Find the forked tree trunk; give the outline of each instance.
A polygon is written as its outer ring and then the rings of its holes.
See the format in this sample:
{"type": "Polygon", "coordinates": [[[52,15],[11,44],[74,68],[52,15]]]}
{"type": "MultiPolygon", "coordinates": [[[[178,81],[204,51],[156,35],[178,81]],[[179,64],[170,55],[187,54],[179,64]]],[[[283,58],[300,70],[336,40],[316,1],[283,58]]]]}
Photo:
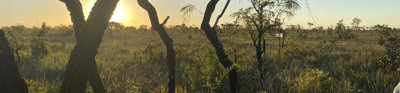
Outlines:
{"type": "Polygon", "coordinates": [[[159,22],[158,16],[156,10],[152,5],[152,4],[147,1],[149,0],[137,0],[137,1],[141,7],[145,9],[148,13],[152,26],[152,28],[158,32],[165,45],[167,49],[167,60],[169,73],[168,92],[169,93],[175,93],[175,56],[176,58],[175,52],[173,46],[173,40],[171,39],[163,26],[167,21],[168,21],[169,17],[161,24],[159,22]]]}
{"type": "MultiPolygon", "coordinates": [[[[223,48],[223,46],[218,37],[217,34],[216,30],[212,27],[211,27],[209,23],[212,15],[215,9],[215,7],[219,0],[211,0],[207,5],[206,10],[204,14],[203,20],[201,24],[201,28],[205,33],[207,37],[213,46],[215,50],[221,64],[226,68],[231,68],[231,67],[233,64],[229,59],[225,52],[223,48]]],[[[237,89],[237,72],[236,68],[232,68],[232,69],[229,73],[230,91],[232,93],[236,93],[237,89]]],[[[226,8],[229,3],[229,0],[225,6],[224,9],[220,15],[218,16],[217,20],[219,20],[224,12],[226,8]]],[[[218,21],[216,21],[214,25],[214,27],[217,25],[218,21]]]]}
{"type": "Polygon", "coordinates": [[[98,72],[96,64],[95,57],[97,54],[99,46],[102,41],[102,38],[109,21],[116,6],[119,0],[97,0],[86,22],[82,10],[82,6],[79,0],[60,0],[65,3],[68,10],[69,10],[71,18],[75,32],[75,36],[77,41],[75,46],[71,53],[70,57],[64,77],[64,80],[61,87],[60,93],[84,93],[88,82],[89,81],[95,93],[107,93],[100,78],[99,72],[98,72]]]}
{"type": "Polygon", "coordinates": [[[13,53],[13,52],[9,46],[8,40],[6,39],[5,34],[1,29],[0,32],[0,93],[27,93],[28,91],[27,86],[23,79],[21,79],[21,76],[20,76],[17,64],[15,63],[15,59],[13,53]]]}

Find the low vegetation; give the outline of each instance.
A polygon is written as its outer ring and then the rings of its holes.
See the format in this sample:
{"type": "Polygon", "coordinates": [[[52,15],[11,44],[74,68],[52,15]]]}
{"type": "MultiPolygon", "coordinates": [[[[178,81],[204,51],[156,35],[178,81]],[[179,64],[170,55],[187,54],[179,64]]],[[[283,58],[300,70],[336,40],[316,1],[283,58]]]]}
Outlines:
{"type": "MultiPolygon", "coordinates": [[[[264,82],[261,82],[255,49],[250,36],[242,26],[233,24],[223,24],[217,31],[227,53],[234,63],[233,67],[237,68],[238,76],[238,92],[243,93],[266,92],[282,92],[305,93],[313,92],[330,93],[353,93],[357,92],[378,93],[390,93],[400,80],[399,64],[400,60],[400,30],[383,25],[366,28],[357,27],[357,30],[344,26],[339,22],[335,28],[319,29],[305,29],[295,26],[288,26],[285,30],[286,37],[284,46],[278,54],[279,43],[274,33],[265,33],[266,46],[265,53],[262,57],[264,61],[263,67],[264,75],[264,82]]],[[[162,92],[167,92],[168,75],[165,48],[160,37],[145,26],[138,29],[134,27],[126,27],[120,24],[116,26],[110,25],[106,31],[96,59],[100,76],[107,91],[111,93],[162,92]]],[[[59,90],[70,54],[76,41],[73,35],[73,26],[50,26],[39,28],[35,27],[29,28],[22,25],[15,26],[1,27],[5,31],[15,55],[22,76],[25,80],[31,93],[41,93],[46,92],[53,93],[59,90]]],[[[173,39],[176,53],[176,93],[213,92],[229,92],[229,87],[228,73],[233,68],[226,68],[220,64],[213,47],[209,42],[204,32],[197,27],[182,25],[166,26],[166,30],[173,39]]],[[[94,92],[89,88],[86,92],[94,92]]]]}

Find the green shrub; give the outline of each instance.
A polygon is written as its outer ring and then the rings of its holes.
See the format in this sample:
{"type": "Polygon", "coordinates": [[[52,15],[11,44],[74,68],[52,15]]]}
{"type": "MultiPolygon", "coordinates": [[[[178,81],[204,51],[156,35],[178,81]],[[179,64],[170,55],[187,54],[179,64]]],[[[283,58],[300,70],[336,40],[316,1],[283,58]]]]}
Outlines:
{"type": "Polygon", "coordinates": [[[37,35],[31,39],[31,53],[33,58],[36,58],[43,57],[48,54],[51,54],[51,51],[48,45],[49,45],[46,38],[45,37],[46,32],[47,34],[46,27],[45,23],[43,23],[42,28],[43,29],[39,31],[35,34],[37,35]]]}
{"type": "Polygon", "coordinates": [[[25,82],[27,85],[29,93],[47,93],[47,88],[42,86],[38,85],[38,82],[34,80],[28,79],[26,79],[25,82]]]}
{"type": "Polygon", "coordinates": [[[337,23],[336,30],[338,34],[338,38],[341,39],[345,39],[346,40],[351,39],[356,37],[351,33],[351,30],[347,29],[343,22],[344,20],[343,19],[341,20],[337,23]]]}
{"type": "Polygon", "coordinates": [[[294,82],[295,82],[295,85],[294,85],[296,92],[301,93],[326,93],[330,91],[333,91],[334,87],[333,85],[334,81],[333,78],[329,77],[328,74],[330,73],[326,73],[318,69],[306,69],[305,72],[300,73],[300,74],[294,82]]]}
{"type": "Polygon", "coordinates": [[[381,60],[379,60],[377,65],[390,71],[396,71],[396,69],[400,67],[400,39],[395,35],[394,34],[394,30],[384,25],[383,26],[379,25],[376,25],[374,28],[381,34],[379,40],[380,45],[384,46],[385,50],[386,50],[385,55],[381,57],[381,60]]]}

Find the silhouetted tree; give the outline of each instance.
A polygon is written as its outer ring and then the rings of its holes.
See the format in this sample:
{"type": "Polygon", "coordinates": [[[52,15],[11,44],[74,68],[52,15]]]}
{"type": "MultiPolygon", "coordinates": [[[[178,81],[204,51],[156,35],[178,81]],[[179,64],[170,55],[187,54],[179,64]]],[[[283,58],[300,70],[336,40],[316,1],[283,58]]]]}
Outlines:
{"type": "Polygon", "coordinates": [[[113,31],[118,32],[125,30],[125,26],[123,24],[116,22],[111,22],[108,24],[107,31],[110,31],[115,32],[113,31]]]}
{"type": "Polygon", "coordinates": [[[339,39],[346,39],[347,40],[353,38],[353,36],[350,31],[350,30],[346,28],[345,24],[342,22],[345,20],[342,19],[341,21],[340,19],[336,26],[335,30],[337,31],[339,39]]]}
{"type": "Polygon", "coordinates": [[[138,4],[144,9],[147,11],[151,22],[152,28],[158,32],[165,45],[167,49],[167,59],[169,74],[168,93],[175,93],[175,56],[176,58],[175,52],[173,46],[173,42],[172,37],[171,39],[163,26],[168,21],[169,17],[169,16],[165,19],[163,23],[160,24],[159,21],[156,9],[154,8],[152,4],[147,1],[149,0],[137,0],[138,4]]]}
{"type": "Polygon", "coordinates": [[[354,18],[352,21],[354,22],[350,23],[353,25],[353,29],[357,31],[360,30],[359,24],[363,21],[362,20],[358,18],[354,18]]]}
{"type": "Polygon", "coordinates": [[[9,46],[9,43],[5,36],[5,34],[1,29],[0,31],[0,93],[28,93],[27,85],[26,84],[22,78],[21,80],[21,76],[20,76],[17,64],[16,65],[15,60],[13,52],[9,46]]]}
{"type": "Polygon", "coordinates": [[[75,37],[77,41],[75,46],[71,53],[64,77],[64,80],[61,87],[60,93],[84,93],[87,85],[87,81],[89,81],[95,93],[105,93],[106,91],[103,85],[98,72],[95,60],[95,57],[97,54],[99,46],[102,40],[103,35],[111,17],[114,10],[119,0],[97,0],[93,7],[91,12],[86,22],[83,12],[82,6],[79,0],[59,0],[65,4],[70,13],[71,19],[73,23],[73,27],[75,31],[75,37]]]}
{"type": "Polygon", "coordinates": [[[237,12],[231,15],[231,16],[236,18],[237,20],[241,20],[245,23],[244,24],[248,30],[249,35],[250,34],[253,44],[254,45],[256,49],[256,53],[260,75],[261,80],[265,79],[264,78],[263,62],[262,55],[265,53],[266,49],[266,42],[264,38],[264,34],[267,32],[271,33],[275,30],[277,30],[284,31],[279,27],[283,24],[282,16],[285,15],[289,17],[294,16],[295,11],[300,8],[300,7],[296,0],[250,0],[252,5],[251,7],[245,9],[241,9],[237,12]]]}
{"type": "MultiPolygon", "coordinates": [[[[229,68],[231,69],[229,72],[230,92],[232,93],[236,93],[237,89],[237,68],[233,67],[233,62],[229,59],[224,50],[224,48],[221,42],[218,37],[216,29],[218,25],[218,23],[221,17],[222,17],[230,2],[230,0],[227,0],[227,1],[222,11],[216,20],[213,27],[209,24],[211,19],[211,17],[215,9],[216,5],[219,1],[220,0],[210,0],[208,4],[207,5],[203,18],[201,25],[201,28],[205,33],[207,37],[213,46],[216,52],[218,58],[220,62],[225,68],[229,68]]],[[[194,7],[191,5],[187,5],[181,9],[181,12],[187,13],[193,10],[194,7]]]]}
{"type": "Polygon", "coordinates": [[[148,26],[146,25],[140,25],[138,29],[138,31],[147,31],[148,30],[148,26]]]}
{"type": "Polygon", "coordinates": [[[311,28],[314,24],[310,22],[306,23],[309,25],[309,29],[311,30],[311,28]]]}

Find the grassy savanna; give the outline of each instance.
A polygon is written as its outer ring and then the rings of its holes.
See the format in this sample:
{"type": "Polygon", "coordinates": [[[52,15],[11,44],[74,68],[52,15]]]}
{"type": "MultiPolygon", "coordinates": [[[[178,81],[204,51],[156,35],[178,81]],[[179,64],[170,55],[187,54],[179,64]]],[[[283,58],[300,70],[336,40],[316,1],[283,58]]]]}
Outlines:
{"type": "MultiPolygon", "coordinates": [[[[315,29],[287,28],[285,44],[281,51],[281,61],[278,63],[278,40],[273,32],[266,34],[267,45],[266,54],[262,57],[266,60],[264,64],[265,70],[265,84],[262,88],[258,72],[256,54],[249,35],[239,25],[234,29],[225,25],[218,28],[218,35],[225,46],[229,58],[233,59],[234,65],[238,70],[238,91],[243,93],[264,91],[269,92],[358,92],[391,92],[399,80],[400,75],[396,68],[398,63],[391,63],[388,52],[396,52],[381,42],[389,42],[382,33],[388,32],[392,38],[400,37],[399,30],[377,25],[371,29],[356,31],[348,29],[352,35],[352,39],[339,39],[335,29],[315,29]]],[[[108,92],[116,93],[133,92],[166,92],[166,86],[168,81],[165,51],[160,38],[155,31],[145,28],[126,27],[122,26],[116,27],[109,26],[105,33],[103,40],[96,58],[100,75],[108,92]]],[[[57,92],[61,84],[66,65],[75,42],[72,26],[59,26],[40,28],[28,28],[21,25],[3,27],[14,51],[19,51],[18,56],[15,52],[18,65],[22,76],[26,81],[30,92],[57,92]],[[39,54],[32,51],[40,51],[39,54]]],[[[176,76],[177,92],[225,92],[229,90],[228,86],[227,73],[230,69],[226,69],[220,64],[212,47],[202,31],[196,27],[180,25],[166,27],[168,34],[173,37],[176,54],[176,76]]],[[[397,54],[399,48],[397,40],[397,54]]],[[[92,90],[87,88],[88,92],[92,90]]]]}
{"type": "MultiPolygon", "coordinates": [[[[10,25],[8,21],[14,22],[14,15],[1,24],[9,24],[0,27],[0,93],[11,93],[144,93],[298,93],[384,93],[400,91],[400,30],[397,26],[396,19],[389,19],[399,14],[393,11],[397,8],[384,9],[379,3],[373,8],[360,8],[355,4],[349,7],[348,4],[356,1],[351,1],[341,4],[349,10],[356,8],[362,10],[350,12],[362,18],[354,18],[349,22],[349,13],[337,6],[339,11],[324,12],[320,21],[318,16],[314,16],[308,0],[244,0],[242,4],[231,3],[231,0],[212,0],[195,4],[178,2],[168,2],[169,10],[164,9],[165,5],[160,5],[160,2],[151,2],[147,0],[139,0],[135,3],[117,0],[94,0],[90,1],[72,0],[56,0],[65,7],[63,13],[56,12],[52,15],[39,12],[50,19],[56,15],[65,14],[69,13],[68,18],[70,22],[58,24],[68,17],[45,22],[39,27],[29,26],[30,21],[26,19],[26,24],[10,25]],[[356,14],[367,10],[379,14],[387,13],[387,15],[365,14],[356,14]],[[312,21],[303,21],[305,9],[312,21]],[[334,22],[330,22],[338,16],[346,18],[334,22]],[[303,20],[299,23],[290,20],[297,17],[296,21],[303,20]],[[146,24],[148,25],[131,26],[135,24],[146,24]],[[303,27],[302,23],[307,23],[308,27],[303,27]],[[183,23],[176,25],[179,20],[183,23]],[[137,5],[140,9],[133,8],[137,5]]],[[[373,1],[358,2],[367,5],[373,1]]],[[[50,8],[57,10],[56,6],[46,5],[50,8]]],[[[322,6],[318,6],[317,11],[321,12],[322,6]]],[[[339,6],[331,1],[325,1],[339,6]]]]}

